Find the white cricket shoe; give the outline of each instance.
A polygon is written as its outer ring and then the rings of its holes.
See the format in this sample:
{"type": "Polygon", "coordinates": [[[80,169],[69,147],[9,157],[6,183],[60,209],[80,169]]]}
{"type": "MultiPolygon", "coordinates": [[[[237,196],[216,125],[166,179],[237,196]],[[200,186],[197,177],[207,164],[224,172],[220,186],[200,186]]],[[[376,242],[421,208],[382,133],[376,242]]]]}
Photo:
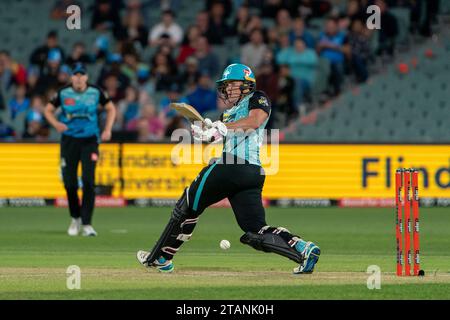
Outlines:
{"type": "Polygon", "coordinates": [[[158,259],[156,259],[153,263],[149,264],[147,259],[150,254],[150,252],[141,250],[139,250],[136,256],[139,262],[144,266],[150,268],[150,267],[154,267],[161,272],[165,273],[169,273],[173,272],[174,268],[174,264],[173,264],[172,260],[167,260],[163,257],[162,256],[158,259]]]}
{"type": "Polygon", "coordinates": [[[69,236],[76,236],[79,234],[80,230],[81,222],[81,218],[72,218],[72,221],[67,232],[69,236]]]}
{"type": "Polygon", "coordinates": [[[82,234],[84,236],[97,236],[97,233],[91,225],[83,225],[83,229],[82,234]]]}

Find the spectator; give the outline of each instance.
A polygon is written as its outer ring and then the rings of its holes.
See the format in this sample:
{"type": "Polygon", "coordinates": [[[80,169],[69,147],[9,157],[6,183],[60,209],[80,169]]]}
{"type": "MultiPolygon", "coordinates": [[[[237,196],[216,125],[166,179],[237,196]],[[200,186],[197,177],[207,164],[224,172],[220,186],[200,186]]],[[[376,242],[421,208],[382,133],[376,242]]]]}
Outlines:
{"type": "Polygon", "coordinates": [[[149,96],[153,96],[155,93],[155,85],[153,81],[151,81],[151,77],[150,70],[149,66],[146,64],[140,64],[138,65],[137,74],[137,80],[139,91],[144,93],[148,95],[149,96]]]}
{"type": "Polygon", "coordinates": [[[276,24],[275,28],[277,31],[278,35],[284,34],[288,34],[292,28],[292,20],[289,11],[285,9],[282,9],[277,12],[276,17],[276,24]]]}
{"type": "Polygon", "coordinates": [[[40,73],[39,72],[39,68],[36,66],[32,66],[28,68],[27,72],[26,89],[28,96],[33,96],[37,94],[37,85],[40,73]]]}
{"type": "Polygon", "coordinates": [[[119,81],[117,75],[113,73],[109,73],[104,79],[102,86],[112,101],[116,104],[121,100],[124,98],[124,93],[121,89],[119,81]]]}
{"type": "Polygon", "coordinates": [[[148,40],[148,28],[144,25],[144,21],[143,17],[140,12],[141,11],[135,10],[128,10],[125,15],[123,25],[118,33],[118,39],[123,41],[124,40],[130,41],[130,42],[138,45],[142,48],[146,47],[148,40]]]}
{"type": "Polygon", "coordinates": [[[153,27],[150,32],[148,41],[151,47],[158,47],[161,43],[161,35],[165,34],[170,38],[169,40],[170,46],[174,47],[180,43],[181,43],[183,36],[183,31],[181,27],[176,23],[174,19],[175,17],[174,13],[170,10],[165,10],[162,15],[162,21],[158,24],[153,27]]]}
{"type": "Polygon", "coordinates": [[[200,76],[200,73],[198,67],[198,62],[196,58],[194,57],[189,57],[186,61],[184,70],[182,74],[181,75],[181,82],[185,84],[188,92],[191,92],[196,88],[198,80],[200,76]]]}
{"type": "Polygon", "coordinates": [[[396,18],[388,10],[387,3],[383,0],[376,0],[375,3],[380,9],[381,16],[380,19],[381,23],[380,30],[378,30],[379,38],[378,54],[381,55],[386,53],[390,56],[394,56],[395,45],[395,41],[398,34],[398,27],[396,18]]]}
{"type": "Polygon", "coordinates": [[[67,8],[72,5],[75,5],[79,7],[83,13],[82,5],[79,1],[69,0],[57,0],[51,10],[50,15],[51,19],[58,20],[65,20],[69,16],[67,13],[67,8]]]}
{"type": "Polygon", "coordinates": [[[177,58],[177,64],[181,64],[185,63],[186,59],[195,53],[196,42],[199,38],[201,34],[200,31],[199,27],[195,25],[191,25],[188,29],[185,35],[185,37],[181,46],[179,54],[177,58]]]}
{"type": "Polygon", "coordinates": [[[197,88],[191,93],[187,97],[189,104],[193,105],[201,115],[208,111],[213,111],[217,109],[217,93],[215,89],[212,89],[211,80],[209,75],[206,71],[202,71],[200,75],[197,88]]]}
{"type": "Polygon", "coordinates": [[[233,28],[233,34],[238,37],[239,41],[239,44],[243,44],[248,42],[249,38],[248,40],[247,26],[250,20],[249,6],[243,5],[238,8],[238,9],[234,23],[233,28]]]}
{"type": "Polygon", "coordinates": [[[190,130],[190,126],[185,119],[185,118],[179,115],[175,115],[174,117],[170,119],[165,129],[164,136],[165,137],[170,139],[172,135],[175,130],[180,129],[190,130]]]}
{"type": "Polygon", "coordinates": [[[115,36],[121,25],[120,20],[119,11],[113,5],[109,0],[97,0],[94,6],[94,12],[92,16],[91,24],[91,28],[96,31],[101,32],[111,31],[115,34],[115,36]]]}
{"type": "Polygon", "coordinates": [[[94,50],[95,54],[95,60],[104,60],[108,57],[110,53],[109,52],[110,42],[108,38],[105,34],[100,34],[95,40],[94,50]]]}
{"type": "Polygon", "coordinates": [[[48,57],[46,66],[40,76],[36,85],[36,92],[41,95],[45,95],[46,92],[50,89],[58,89],[59,84],[58,81],[58,75],[62,60],[62,57],[59,50],[55,49],[51,49],[48,53],[48,57]]]}
{"type": "Polygon", "coordinates": [[[233,11],[233,0],[206,0],[206,10],[210,11],[213,10],[215,4],[219,3],[221,4],[223,8],[224,14],[223,14],[225,19],[229,18],[233,11]]]}
{"type": "Polygon", "coordinates": [[[213,77],[216,76],[221,66],[219,64],[218,57],[211,51],[207,37],[201,36],[198,40],[196,44],[196,51],[194,55],[197,59],[199,64],[199,70],[206,71],[213,77]]]}
{"type": "Polygon", "coordinates": [[[357,82],[361,83],[367,81],[368,75],[367,64],[371,53],[369,40],[366,34],[365,29],[361,21],[362,20],[353,20],[351,27],[351,31],[349,34],[348,39],[351,51],[351,64],[354,72],[356,76],[357,82]]]}
{"type": "Polygon", "coordinates": [[[309,49],[314,49],[315,47],[315,40],[313,36],[307,31],[305,29],[304,21],[302,18],[298,17],[296,18],[295,18],[293,22],[293,26],[289,33],[289,38],[291,46],[293,44],[296,38],[301,38],[309,49]]]}
{"type": "Polygon", "coordinates": [[[114,125],[114,130],[121,130],[127,127],[128,123],[132,120],[136,119],[138,117],[139,109],[138,97],[139,93],[136,87],[128,86],[125,92],[125,98],[117,103],[117,114],[116,121],[114,125]]]}
{"type": "Polygon", "coordinates": [[[274,69],[273,62],[265,60],[260,67],[259,72],[256,78],[256,82],[258,85],[258,90],[264,91],[272,103],[272,108],[277,109],[276,103],[277,105],[278,93],[279,90],[278,85],[278,76],[274,69]]]}
{"type": "Polygon", "coordinates": [[[14,129],[10,126],[4,123],[2,119],[0,117],[0,141],[14,141],[15,134],[14,129]]]}
{"type": "Polygon", "coordinates": [[[332,5],[329,0],[302,0],[301,4],[299,5],[298,10],[300,12],[300,16],[307,22],[312,18],[321,18],[329,14],[332,9],[332,5]]]}
{"type": "Polygon", "coordinates": [[[363,11],[359,1],[357,0],[351,0],[347,3],[346,14],[349,18],[352,21],[357,20],[364,21],[366,20],[366,16],[367,14],[363,11]]]}
{"type": "Polygon", "coordinates": [[[280,0],[267,0],[262,3],[264,3],[262,7],[262,16],[268,18],[273,18],[277,17],[278,12],[285,7],[284,6],[284,1],[280,0]]]}
{"type": "Polygon", "coordinates": [[[25,120],[25,129],[23,135],[23,139],[29,139],[33,138],[37,141],[43,141],[47,140],[50,132],[49,126],[44,116],[44,110],[45,106],[43,100],[41,96],[33,96],[31,100],[31,108],[27,112],[25,120]]]}
{"type": "Polygon", "coordinates": [[[195,26],[196,25],[199,28],[200,32],[203,36],[206,36],[209,30],[209,15],[207,11],[199,11],[201,12],[197,13],[195,26]]]}
{"type": "Polygon", "coordinates": [[[77,63],[81,63],[85,64],[94,62],[94,58],[89,55],[86,51],[85,43],[81,42],[76,42],[73,46],[71,52],[69,56],[66,60],[66,64],[70,65],[68,66],[72,66],[77,63]]]}
{"type": "Polygon", "coordinates": [[[124,91],[128,87],[130,83],[130,79],[123,73],[121,68],[122,64],[122,57],[119,53],[114,53],[109,56],[107,62],[102,68],[100,72],[100,75],[97,81],[97,85],[102,87],[106,77],[111,74],[115,75],[119,82],[119,90],[124,91]]]}
{"type": "Polygon", "coordinates": [[[298,114],[298,112],[294,106],[294,98],[295,80],[291,77],[290,73],[290,69],[287,64],[283,64],[279,66],[278,87],[278,97],[276,105],[277,107],[277,111],[288,115],[288,118],[295,118],[298,114]]]}
{"type": "Polygon", "coordinates": [[[176,112],[172,109],[169,107],[170,103],[176,102],[183,103],[189,103],[189,100],[185,97],[181,95],[183,90],[182,89],[181,85],[179,83],[173,82],[166,92],[166,96],[161,99],[160,104],[160,109],[165,118],[172,118],[176,116],[176,112]]]}
{"type": "Polygon", "coordinates": [[[294,97],[295,106],[299,106],[304,102],[304,98],[310,99],[310,93],[312,85],[314,84],[318,65],[318,58],[316,53],[314,50],[307,48],[304,42],[301,38],[297,38],[294,43],[294,48],[290,50],[287,54],[278,59],[278,63],[290,65],[289,66],[292,76],[295,80],[295,90],[294,97]]]}
{"type": "Polygon", "coordinates": [[[250,34],[254,29],[258,29],[262,31],[264,38],[266,38],[266,31],[262,23],[262,21],[260,17],[256,15],[252,15],[250,18],[249,22],[246,27],[245,30],[245,34],[243,35],[243,39],[244,43],[248,42],[250,39],[250,34]]]}
{"type": "Polygon", "coordinates": [[[176,64],[173,60],[170,55],[165,54],[162,52],[157,52],[155,56],[153,57],[152,62],[151,72],[153,77],[155,81],[155,91],[164,91],[168,89],[172,83],[178,81],[177,67],[176,64]]]}
{"type": "Polygon", "coordinates": [[[277,63],[280,63],[280,61],[284,61],[288,58],[286,57],[291,54],[292,48],[289,41],[289,35],[287,34],[282,34],[279,38],[278,47],[273,51],[275,51],[277,63]]]}
{"type": "Polygon", "coordinates": [[[161,119],[156,112],[155,107],[151,102],[142,106],[139,117],[130,121],[125,128],[129,131],[138,131],[138,142],[146,142],[158,140],[162,139],[164,132],[164,125],[161,119]]]}
{"type": "Polygon", "coordinates": [[[58,89],[68,84],[69,84],[71,75],[72,73],[72,69],[67,65],[62,65],[61,67],[60,65],[59,71],[57,77],[57,84],[56,88],[58,89]]]}
{"type": "Polygon", "coordinates": [[[269,49],[276,53],[282,49],[279,47],[289,47],[289,37],[287,34],[283,35],[279,36],[276,29],[274,27],[267,30],[267,45],[269,49]],[[284,36],[286,39],[284,46],[280,44],[281,40],[284,36]]]}
{"type": "Polygon", "coordinates": [[[330,92],[332,96],[337,96],[340,92],[344,74],[344,53],[347,49],[347,40],[344,34],[338,31],[337,20],[330,18],[326,20],[325,32],[321,33],[317,47],[317,51],[319,52],[320,56],[328,60],[331,68],[329,81],[334,91],[330,92]]]}
{"type": "Polygon", "coordinates": [[[12,59],[8,51],[2,50],[0,53],[0,92],[6,93],[12,85],[26,85],[26,70],[23,66],[12,59]]]}
{"type": "Polygon", "coordinates": [[[135,83],[137,80],[137,72],[139,64],[139,59],[138,55],[134,52],[125,52],[123,56],[123,62],[124,62],[121,67],[121,70],[124,75],[128,77],[128,78],[131,83],[135,83]]]}
{"type": "Polygon", "coordinates": [[[265,53],[268,49],[266,43],[265,45],[262,32],[258,29],[254,29],[251,33],[250,38],[250,42],[244,45],[241,49],[241,62],[249,67],[254,70],[258,70],[258,69],[262,62],[265,53]]]}
{"type": "Polygon", "coordinates": [[[14,97],[10,99],[9,103],[8,104],[9,113],[11,117],[11,120],[14,120],[18,114],[23,112],[27,110],[28,109],[30,105],[30,101],[26,96],[26,87],[23,85],[21,85],[16,88],[14,97]]]}
{"type": "Polygon", "coordinates": [[[49,51],[53,49],[58,50],[63,60],[65,56],[64,50],[58,44],[58,37],[56,31],[50,31],[47,36],[46,40],[46,44],[39,47],[35,49],[32,53],[30,57],[30,63],[39,66],[41,71],[46,65],[49,51]]]}
{"type": "Polygon", "coordinates": [[[224,39],[232,34],[232,29],[228,25],[225,20],[224,10],[224,6],[222,2],[218,1],[214,1],[211,6],[209,13],[210,18],[208,31],[206,35],[210,44],[217,45],[215,44],[221,45],[224,43],[224,39]]]}

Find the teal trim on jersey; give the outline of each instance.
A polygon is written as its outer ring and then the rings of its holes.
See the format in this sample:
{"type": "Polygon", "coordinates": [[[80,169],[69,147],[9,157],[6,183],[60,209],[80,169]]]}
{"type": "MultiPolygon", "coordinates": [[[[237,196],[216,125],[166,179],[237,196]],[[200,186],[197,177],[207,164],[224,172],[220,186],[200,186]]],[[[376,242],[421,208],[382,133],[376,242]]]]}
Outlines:
{"type": "Polygon", "coordinates": [[[203,188],[207,178],[212,170],[217,164],[217,162],[216,162],[209,168],[203,176],[199,186],[196,192],[196,193],[193,206],[193,210],[196,211],[198,207],[198,205],[203,188]]]}

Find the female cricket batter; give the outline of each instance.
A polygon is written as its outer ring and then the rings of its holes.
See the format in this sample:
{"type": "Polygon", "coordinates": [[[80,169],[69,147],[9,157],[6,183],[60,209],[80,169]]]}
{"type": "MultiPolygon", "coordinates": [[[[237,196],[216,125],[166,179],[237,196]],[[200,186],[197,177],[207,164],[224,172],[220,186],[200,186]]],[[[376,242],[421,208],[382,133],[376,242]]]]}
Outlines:
{"type": "Polygon", "coordinates": [[[195,139],[210,142],[223,140],[223,153],[221,157],[203,169],[189,187],[186,188],[174,208],[169,222],[152,251],[138,251],[137,257],[140,263],[147,267],[154,267],[163,272],[170,272],[174,270],[173,258],[183,243],[191,238],[195,226],[201,213],[209,206],[225,198],[229,199],[237,221],[244,234],[239,240],[243,243],[249,245],[258,250],[277,253],[296,262],[300,265],[294,269],[294,273],[311,273],[320,256],[320,248],[313,243],[305,241],[298,236],[291,234],[286,228],[269,226],[265,220],[265,213],[261,195],[265,178],[259,157],[259,150],[263,137],[263,132],[271,112],[271,105],[266,95],[260,91],[256,91],[256,81],[253,73],[249,67],[242,64],[231,64],[224,71],[221,79],[217,81],[219,95],[229,109],[225,110],[218,121],[213,123],[207,119],[208,126],[204,129],[192,124],[192,131],[195,139]]]}

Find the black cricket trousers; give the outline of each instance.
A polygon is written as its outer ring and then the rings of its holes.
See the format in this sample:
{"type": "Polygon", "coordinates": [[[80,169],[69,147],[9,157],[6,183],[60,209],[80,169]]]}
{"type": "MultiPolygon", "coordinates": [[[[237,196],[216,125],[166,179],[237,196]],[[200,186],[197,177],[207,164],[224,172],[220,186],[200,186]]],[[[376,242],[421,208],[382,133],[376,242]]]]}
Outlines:
{"type": "Polygon", "coordinates": [[[63,134],[61,140],[60,150],[61,160],[61,166],[64,184],[67,195],[71,217],[76,218],[81,218],[83,226],[91,224],[95,201],[95,171],[98,158],[98,142],[96,136],[84,138],[78,138],[67,136],[63,134]],[[83,195],[81,205],[78,195],[78,165],[81,161],[82,175],[82,185],[83,195]]]}

